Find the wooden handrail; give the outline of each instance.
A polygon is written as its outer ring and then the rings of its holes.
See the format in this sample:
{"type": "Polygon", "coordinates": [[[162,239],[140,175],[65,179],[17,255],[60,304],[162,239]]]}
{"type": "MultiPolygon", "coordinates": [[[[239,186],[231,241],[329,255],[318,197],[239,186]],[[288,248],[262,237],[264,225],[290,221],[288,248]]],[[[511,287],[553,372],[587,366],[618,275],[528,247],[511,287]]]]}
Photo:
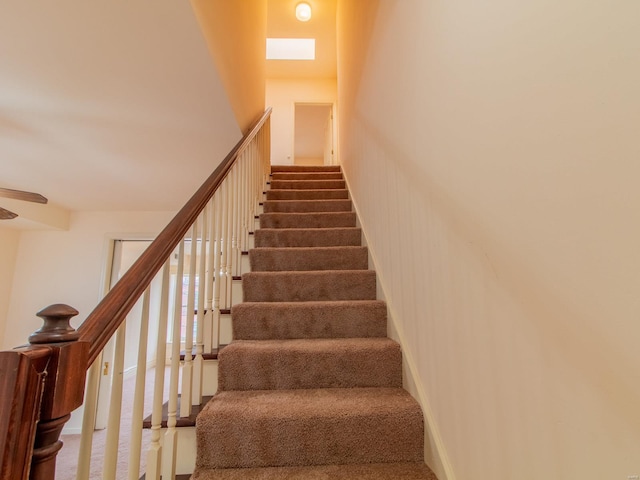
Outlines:
{"type": "Polygon", "coordinates": [[[239,157],[256,137],[271,115],[270,107],[261,116],[184,206],[112,289],[89,315],[77,331],[73,329],[68,321],[79,312],[71,307],[60,304],[52,305],[37,313],[44,321],[43,327],[28,338],[30,346],[7,352],[0,352],[0,406],[5,412],[0,423],[0,480],[52,480],[55,475],[55,464],[57,453],[62,446],[59,436],[72,411],[83,404],[85,372],[96,359],[177,246],[219,188],[239,157]]]}
{"type": "Polygon", "coordinates": [[[88,368],[98,356],[160,269],[219,187],[238,157],[268,119],[272,108],[268,108],[230,152],[209,177],[139,258],[90,314],[78,329],[79,341],[89,343],[88,368]]]}

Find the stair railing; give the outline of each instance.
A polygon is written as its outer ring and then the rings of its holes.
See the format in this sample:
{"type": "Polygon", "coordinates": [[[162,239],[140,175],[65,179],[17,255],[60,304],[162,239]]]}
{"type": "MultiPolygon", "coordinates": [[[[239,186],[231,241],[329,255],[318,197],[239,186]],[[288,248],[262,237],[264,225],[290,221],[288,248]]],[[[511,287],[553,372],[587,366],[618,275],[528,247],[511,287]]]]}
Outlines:
{"type": "Polygon", "coordinates": [[[44,319],[44,326],[29,338],[30,345],[0,353],[0,472],[0,480],[19,479],[51,480],[55,478],[56,457],[62,446],[60,434],[72,411],[84,403],[83,432],[78,460],[77,480],[88,479],[92,467],[90,462],[99,388],[105,367],[113,371],[102,475],[104,479],[116,479],[119,452],[124,437],[129,439],[128,479],[138,480],[143,470],[147,479],[174,478],[178,464],[177,421],[191,414],[191,406],[202,403],[204,358],[216,354],[220,347],[222,315],[230,309],[234,298],[234,281],[244,270],[241,259],[247,250],[269,171],[271,109],[267,109],[198,190],[76,330],[68,323],[78,312],[67,305],[51,305],[37,314],[44,319]],[[134,323],[140,323],[138,353],[133,401],[125,406],[125,412],[131,415],[131,433],[120,436],[126,331],[134,306],[141,313],[134,323]],[[150,384],[153,396],[149,445],[146,454],[141,451],[146,387],[150,384]],[[146,374],[149,363],[155,364],[153,381],[147,382],[146,374]],[[105,348],[113,337],[112,353],[107,354],[105,348]],[[167,409],[166,424],[163,420],[163,403],[167,409]],[[150,324],[155,338],[149,342],[150,324]]]}

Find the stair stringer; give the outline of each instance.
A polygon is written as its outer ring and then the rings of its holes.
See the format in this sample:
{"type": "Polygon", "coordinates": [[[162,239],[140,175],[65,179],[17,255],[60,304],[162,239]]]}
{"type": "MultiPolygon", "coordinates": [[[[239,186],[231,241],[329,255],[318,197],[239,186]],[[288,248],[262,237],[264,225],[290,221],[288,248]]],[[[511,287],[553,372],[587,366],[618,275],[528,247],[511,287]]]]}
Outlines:
{"type": "Polygon", "coordinates": [[[425,419],[424,438],[425,462],[437,476],[441,480],[457,480],[441,435],[425,388],[417,373],[416,363],[411,352],[407,349],[404,332],[396,320],[398,316],[392,300],[385,294],[387,290],[383,271],[379,266],[376,255],[375,247],[369,243],[367,236],[367,226],[362,222],[357,200],[353,196],[347,172],[342,168],[343,174],[356,217],[356,226],[362,228],[362,246],[368,247],[369,263],[369,269],[375,271],[377,280],[376,285],[377,299],[385,301],[387,306],[387,324],[388,336],[400,344],[402,352],[403,386],[416,400],[422,409],[425,419]]]}

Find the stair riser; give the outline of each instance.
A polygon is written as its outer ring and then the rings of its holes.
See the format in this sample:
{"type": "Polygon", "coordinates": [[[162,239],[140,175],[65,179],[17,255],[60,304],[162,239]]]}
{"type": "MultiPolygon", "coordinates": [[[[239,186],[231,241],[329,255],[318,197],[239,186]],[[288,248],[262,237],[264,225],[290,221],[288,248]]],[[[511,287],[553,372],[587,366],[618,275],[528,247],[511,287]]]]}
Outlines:
{"type": "Polygon", "coordinates": [[[412,462],[410,463],[396,463],[356,465],[326,465],[310,466],[250,468],[215,470],[196,470],[190,480],[280,480],[284,479],[291,480],[383,480],[438,480],[427,466],[421,462],[412,462]]]}
{"type": "MultiPolygon", "coordinates": [[[[199,449],[198,468],[251,468],[267,466],[277,466],[409,462],[419,462],[423,460],[423,420],[419,406],[412,400],[393,406],[393,411],[381,405],[382,412],[372,411],[361,412],[360,399],[355,399],[348,411],[337,414],[324,409],[318,412],[309,412],[305,406],[302,411],[294,404],[283,404],[274,399],[274,404],[253,404],[249,401],[240,408],[216,408],[224,399],[225,395],[237,392],[220,392],[208,405],[209,414],[198,417],[198,437],[199,449]]],[[[323,390],[318,390],[318,395],[322,395],[323,390]]]]}
{"type": "Polygon", "coordinates": [[[272,173],[272,181],[275,180],[343,180],[342,173],[338,172],[284,172],[280,173],[272,173]]]}
{"type": "Polygon", "coordinates": [[[348,191],[345,189],[334,189],[312,190],[303,190],[289,189],[287,190],[268,190],[265,195],[267,201],[286,200],[317,200],[340,199],[349,199],[348,191]]]}
{"type": "Polygon", "coordinates": [[[325,228],[356,227],[356,216],[354,212],[335,212],[333,213],[265,213],[260,216],[260,228],[325,228]]]}
{"type": "Polygon", "coordinates": [[[270,342],[260,341],[237,341],[226,347],[219,355],[219,390],[287,390],[291,389],[379,387],[400,388],[402,384],[402,359],[399,346],[387,339],[375,338],[371,339],[275,340],[270,342]]]}
{"type": "Polygon", "coordinates": [[[274,303],[270,304],[246,302],[233,307],[232,311],[234,340],[260,340],[306,338],[346,338],[387,337],[386,325],[387,317],[386,304],[380,301],[348,303],[344,302],[322,303],[317,302],[291,303],[274,303]]]}
{"type": "Polygon", "coordinates": [[[263,206],[265,213],[282,212],[282,213],[301,212],[350,212],[352,209],[352,201],[348,200],[305,200],[299,201],[292,200],[286,201],[266,201],[263,206]]]}
{"type": "Polygon", "coordinates": [[[271,165],[271,173],[286,172],[340,172],[341,170],[340,165],[330,165],[314,166],[292,165],[271,165]]]}
{"type": "Polygon", "coordinates": [[[261,247],[311,247],[334,246],[360,246],[362,237],[360,228],[349,228],[319,229],[258,229],[255,234],[254,239],[254,245],[256,248],[261,247]]]}
{"type": "Polygon", "coordinates": [[[358,271],[304,272],[251,272],[243,275],[243,301],[248,302],[288,302],[311,301],[350,300],[376,300],[376,284],[375,271],[358,271]]]}
{"type": "Polygon", "coordinates": [[[322,181],[314,180],[271,180],[271,189],[309,189],[313,190],[324,189],[346,189],[346,184],[344,180],[326,180],[322,181]]]}
{"type": "Polygon", "coordinates": [[[251,271],[301,271],[334,270],[366,270],[368,266],[368,252],[366,247],[320,247],[294,248],[288,247],[286,248],[264,248],[254,249],[249,252],[251,271]]]}

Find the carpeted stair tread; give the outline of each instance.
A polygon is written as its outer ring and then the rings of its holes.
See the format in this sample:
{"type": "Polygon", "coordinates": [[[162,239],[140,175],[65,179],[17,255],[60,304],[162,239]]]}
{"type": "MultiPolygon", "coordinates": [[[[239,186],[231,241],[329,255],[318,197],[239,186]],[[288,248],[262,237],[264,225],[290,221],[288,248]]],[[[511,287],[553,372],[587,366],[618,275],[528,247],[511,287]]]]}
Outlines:
{"type": "Polygon", "coordinates": [[[377,300],[357,300],[355,301],[306,302],[243,302],[232,307],[232,319],[233,339],[259,340],[305,338],[344,338],[387,337],[387,310],[385,302],[377,300]]]}
{"type": "Polygon", "coordinates": [[[326,271],[291,272],[248,272],[242,276],[243,288],[243,302],[273,302],[349,300],[376,300],[376,278],[375,271],[365,270],[328,270],[326,271]]]}
{"type": "Polygon", "coordinates": [[[266,193],[266,201],[285,200],[318,200],[341,199],[349,199],[348,189],[326,189],[318,190],[306,189],[302,190],[298,189],[289,189],[285,190],[268,190],[266,193]]]}
{"type": "Polygon", "coordinates": [[[343,180],[271,180],[271,189],[310,189],[314,190],[323,189],[346,189],[346,182],[343,180]]]}
{"type": "Polygon", "coordinates": [[[277,467],[209,470],[199,468],[190,479],[195,480],[438,480],[434,473],[423,463],[378,463],[376,464],[335,465],[302,466],[294,467],[277,467]]]}
{"type": "Polygon", "coordinates": [[[404,462],[423,462],[423,418],[419,404],[402,388],[336,388],[324,389],[223,391],[216,394],[197,418],[197,441],[200,446],[196,468],[226,468],[404,462]]]}
{"type": "Polygon", "coordinates": [[[342,180],[343,176],[341,172],[274,172],[272,175],[272,181],[275,180],[342,180]]]}
{"type": "Polygon", "coordinates": [[[225,347],[219,355],[219,391],[240,390],[287,390],[296,389],[378,387],[398,388],[402,387],[402,358],[399,344],[388,338],[343,338],[335,339],[246,340],[235,341],[225,347]]]}
{"type": "Polygon", "coordinates": [[[362,246],[362,230],[356,227],[356,216],[339,167],[302,167],[274,166],[253,247],[248,254],[251,271],[242,276],[244,301],[231,309],[233,340],[218,356],[218,392],[197,417],[196,433],[198,448],[194,480],[232,479],[393,479],[436,480],[433,474],[424,464],[424,422],[420,406],[402,386],[402,353],[399,344],[387,337],[387,303],[376,300],[376,273],[368,268],[368,249],[362,246]]]}
{"type": "Polygon", "coordinates": [[[333,246],[329,247],[265,247],[250,249],[249,254],[250,267],[252,272],[265,271],[304,271],[327,270],[366,270],[368,266],[368,252],[367,247],[353,246],[333,246]]]}
{"type": "Polygon", "coordinates": [[[362,233],[360,228],[352,227],[339,227],[335,228],[315,228],[309,229],[299,228],[275,229],[267,228],[257,229],[254,235],[255,247],[311,247],[334,246],[360,246],[362,242],[362,233]]]}
{"type": "Polygon", "coordinates": [[[279,212],[287,213],[292,212],[325,212],[352,211],[352,202],[348,199],[331,199],[327,200],[268,200],[263,203],[263,209],[264,213],[279,212]]]}
{"type": "Polygon", "coordinates": [[[323,228],[346,227],[356,227],[356,216],[355,212],[312,212],[310,213],[264,213],[260,215],[260,228],[323,228]]]}
{"type": "Polygon", "coordinates": [[[294,165],[271,165],[271,173],[284,172],[340,172],[342,168],[338,165],[322,165],[316,166],[294,165]]]}

